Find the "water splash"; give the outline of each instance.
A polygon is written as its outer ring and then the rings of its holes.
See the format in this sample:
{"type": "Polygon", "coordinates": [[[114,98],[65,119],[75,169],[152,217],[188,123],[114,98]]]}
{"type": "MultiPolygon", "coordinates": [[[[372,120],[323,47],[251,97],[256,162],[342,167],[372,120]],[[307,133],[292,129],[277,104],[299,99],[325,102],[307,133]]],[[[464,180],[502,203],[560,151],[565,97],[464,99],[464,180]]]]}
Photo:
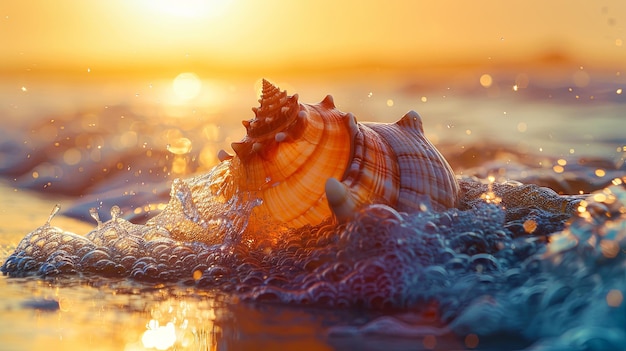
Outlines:
{"type": "Polygon", "coordinates": [[[460,179],[462,198],[460,208],[438,213],[426,209],[412,214],[400,213],[384,204],[365,207],[350,223],[338,227],[327,221],[319,226],[290,230],[266,223],[254,217],[255,195],[238,192],[233,181],[229,162],[224,163],[208,174],[174,182],[169,207],[145,225],[132,224],[120,217],[122,211],[114,206],[111,210],[112,220],[102,223],[93,211],[98,227],[83,237],[51,227],[48,222],[25,237],[2,267],[3,272],[12,276],[28,275],[61,276],[80,273],[108,277],[125,277],[148,282],[178,282],[199,288],[219,288],[247,301],[348,308],[361,307],[386,311],[392,314],[359,327],[334,327],[328,335],[397,335],[400,326],[404,337],[436,337],[451,333],[464,337],[469,346],[498,335],[511,334],[522,340],[538,340],[537,349],[551,345],[567,345],[572,349],[592,342],[602,346],[613,346],[626,341],[626,332],[614,326],[626,324],[626,304],[622,303],[626,287],[623,271],[626,246],[626,194],[622,178],[614,181],[612,186],[585,197],[560,196],[549,189],[516,183],[483,182],[469,178],[460,179]],[[401,322],[391,311],[409,311],[417,316],[436,315],[436,322],[426,325],[401,322]],[[498,204],[488,203],[483,199],[486,192],[502,200],[498,204]],[[597,334],[601,328],[607,328],[607,334],[597,334]],[[527,230],[529,221],[533,222],[533,231],[527,230]],[[605,301],[600,307],[590,301],[605,301]]]}
{"type": "Polygon", "coordinates": [[[99,216],[98,210],[94,207],[93,207],[89,209],[90,216],[97,222],[97,229],[99,229],[102,227],[102,223],[99,216]]]}

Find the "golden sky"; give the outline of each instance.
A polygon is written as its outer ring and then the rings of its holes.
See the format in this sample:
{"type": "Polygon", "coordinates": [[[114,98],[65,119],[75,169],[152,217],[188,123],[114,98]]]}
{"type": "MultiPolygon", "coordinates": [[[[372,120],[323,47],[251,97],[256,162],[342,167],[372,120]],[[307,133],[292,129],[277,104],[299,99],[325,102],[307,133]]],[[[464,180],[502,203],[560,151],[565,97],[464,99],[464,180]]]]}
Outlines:
{"type": "Polygon", "coordinates": [[[250,72],[285,68],[299,70],[378,65],[384,67],[443,64],[479,64],[527,61],[548,54],[559,53],[587,65],[591,63],[618,66],[626,62],[626,1],[577,1],[573,0],[491,1],[486,0],[456,1],[427,0],[423,1],[355,1],[317,0],[313,1],[243,0],[118,0],[96,1],[72,0],[21,0],[0,2],[0,72],[41,71],[83,72],[87,69],[108,71],[193,70],[228,72],[250,72]]]}

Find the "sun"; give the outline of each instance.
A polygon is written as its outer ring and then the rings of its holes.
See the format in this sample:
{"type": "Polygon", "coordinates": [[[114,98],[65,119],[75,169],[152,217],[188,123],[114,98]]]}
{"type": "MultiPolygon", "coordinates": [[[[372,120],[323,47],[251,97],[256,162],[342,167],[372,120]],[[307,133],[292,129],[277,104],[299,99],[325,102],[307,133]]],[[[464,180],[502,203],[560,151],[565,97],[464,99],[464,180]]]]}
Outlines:
{"type": "Polygon", "coordinates": [[[186,101],[191,100],[195,98],[201,93],[202,87],[202,83],[199,77],[194,73],[190,72],[186,72],[180,74],[174,79],[172,84],[175,95],[179,98],[186,101]]]}
{"type": "Polygon", "coordinates": [[[222,15],[229,4],[233,2],[232,0],[143,0],[143,7],[154,10],[162,16],[189,18],[207,18],[216,17],[222,15]]]}

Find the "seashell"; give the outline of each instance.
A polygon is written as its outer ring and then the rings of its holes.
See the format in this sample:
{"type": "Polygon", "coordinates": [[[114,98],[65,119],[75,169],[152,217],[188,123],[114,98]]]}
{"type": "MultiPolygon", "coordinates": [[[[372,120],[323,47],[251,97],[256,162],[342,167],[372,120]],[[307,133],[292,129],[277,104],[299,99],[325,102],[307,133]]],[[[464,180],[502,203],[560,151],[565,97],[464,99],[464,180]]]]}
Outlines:
{"type": "Polygon", "coordinates": [[[232,144],[235,156],[220,150],[219,160],[230,162],[239,190],[253,192],[263,201],[255,210],[258,215],[276,220],[288,227],[297,228],[308,224],[316,225],[333,215],[340,223],[350,218],[363,206],[372,203],[386,204],[400,211],[413,212],[428,204],[436,211],[456,206],[459,188],[452,169],[442,155],[424,136],[421,117],[412,110],[395,123],[358,123],[353,114],[342,112],[335,107],[332,96],[328,95],[318,104],[299,103],[297,94],[291,95],[263,79],[260,107],[252,109],[256,118],[242,122],[248,133],[241,141],[232,144]]]}

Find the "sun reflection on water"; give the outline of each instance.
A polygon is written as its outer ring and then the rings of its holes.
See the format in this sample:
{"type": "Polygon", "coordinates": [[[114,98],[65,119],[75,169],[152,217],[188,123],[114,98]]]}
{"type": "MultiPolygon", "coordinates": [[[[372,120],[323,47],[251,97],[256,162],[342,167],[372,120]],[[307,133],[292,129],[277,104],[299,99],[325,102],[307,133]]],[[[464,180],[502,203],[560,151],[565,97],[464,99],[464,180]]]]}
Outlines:
{"type": "Polygon", "coordinates": [[[148,329],[143,333],[142,340],[144,347],[149,348],[154,348],[158,350],[165,350],[173,346],[176,341],[176,334],[173,322],[169,322],[164,326],[160,326],[158,320],[151,319],[148,323],[147,327],[148,329]]]}
{"type": "MultiPolygon", "coordinates": [[[[216,312],[206,301],[183,300],[171,298],[156,305],[152,309],[150,318],[146,324],[146,329],[141,336],[142,347],[147,349],[166,350],[171,348],[182,349],[201,349],[212,350],[216,349],[217,341],[216,335],[220,334],[220,328],[213,323],[217,317],[216,312]]],[[[126,346],[139,346],[134,343],[126,346]]],[[[142,349],[139,347],[131,349],[142,349]]]]}
{"type": "Polygon", "coordinates": [[[172,84],[175,95],[182,100],[186,101],[191,100],[197,97],[201,93],[202,89],[202,83],[199,77],[194,73],[189,72],[185,72],[180,74],[174,79],[172,84]]]}

